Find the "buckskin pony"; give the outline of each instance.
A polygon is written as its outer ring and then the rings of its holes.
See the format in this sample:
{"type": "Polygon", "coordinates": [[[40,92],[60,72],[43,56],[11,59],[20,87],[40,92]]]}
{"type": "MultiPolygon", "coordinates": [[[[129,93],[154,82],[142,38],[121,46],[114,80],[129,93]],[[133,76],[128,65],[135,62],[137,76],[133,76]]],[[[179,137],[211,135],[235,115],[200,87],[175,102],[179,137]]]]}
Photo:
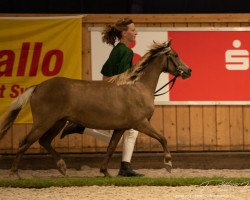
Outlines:
{"type": "Polygon", "coordinates": [[[171,46],[171,42],[159,43],[154,42],[152,46],[149,50],[137,64],[122,74],[112,77],[107,81],[94,81],[78,80],[61,77],[56,77],[30,87],[22,94],[13,101],[9,109],[3,119],[0,125],[0,140],[5,135],[14,122],[20,111],[26,103],[30,103],[33,120],[33,125],[31,130],[20,143],[17,153],[12,165],[10,174],[19,177],[18,172],[18,165],[23,154],[33,143],[39,140],[40,145],[44,147],[52,155],[56,162],[59,171],[64,175],[66,174],[66,164],[59,154],[51,145],[52,140],[58,135],[67,121],[78,123],[89,128],[107,130],[114,130],[103,161],[100,170],[105,176],[109,176],[107,168],[110,159],[123,133],[128,129],[135,129],[159,141],[163,147],[164,153],[164,164],[169,172],[172,167],[171,156],[167,146],[167,142],[166,138],[157,132],[149,123],[154,111],[154,94],[160,74],[163,72],[168,72],[176,77],[187,78],[191,76],[191,70],[178,56],[171,46]]]}

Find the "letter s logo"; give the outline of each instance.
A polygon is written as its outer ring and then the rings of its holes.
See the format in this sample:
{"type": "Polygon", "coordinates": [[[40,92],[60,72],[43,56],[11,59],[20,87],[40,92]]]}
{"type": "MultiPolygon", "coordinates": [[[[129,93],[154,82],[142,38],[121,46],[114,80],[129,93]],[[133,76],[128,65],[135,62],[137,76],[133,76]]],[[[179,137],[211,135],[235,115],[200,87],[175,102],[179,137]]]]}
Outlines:
{"type": "MultiPolygon", "coordinates": [[[[232,50],[227,50],[225,53],[225,55],[226,69],[231,70],[245,70],[249,69],[249,52],[246,50],[242,50],[230,49],[232,50]]],[[[233,45],[235,48],[239,48],[241,46],[241,42],[238,40],[234,40],[233,43],[233,45]]]]}

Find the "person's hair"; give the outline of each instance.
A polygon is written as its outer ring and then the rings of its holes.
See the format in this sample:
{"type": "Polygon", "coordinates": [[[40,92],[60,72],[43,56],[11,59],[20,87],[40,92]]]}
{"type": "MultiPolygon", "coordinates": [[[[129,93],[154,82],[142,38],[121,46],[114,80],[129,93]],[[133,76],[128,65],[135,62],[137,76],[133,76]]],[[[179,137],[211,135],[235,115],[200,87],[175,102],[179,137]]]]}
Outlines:
{"type": "Polygon", "coordinates": [[[102,32],[102,40],[103,42],[111,45],[114,46],[116,39],[120,40],[122,36],[122,31],[127,31],[128,29],[128,25],[132,23],[133,23],[132,19],[128,18],[121,18],[123,19],[119,19],[114,25],[107,25],[102,32]]]}

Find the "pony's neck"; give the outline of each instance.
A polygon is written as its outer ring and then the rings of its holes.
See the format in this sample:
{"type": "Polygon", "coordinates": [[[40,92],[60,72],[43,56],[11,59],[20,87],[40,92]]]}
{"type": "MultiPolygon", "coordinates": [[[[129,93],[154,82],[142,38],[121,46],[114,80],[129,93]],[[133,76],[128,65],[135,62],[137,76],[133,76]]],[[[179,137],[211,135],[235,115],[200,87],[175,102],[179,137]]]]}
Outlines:
{"type": "Polygon", "coordinates": [[[154,93],[156,89],[159,77],[162,71],[163,63],[163,58],[161,57],[159,57],[155,59],[146,67],[144,72],[140,80],[139,81],[144,84],[143,85],[147,87],[150,92],[150,93],[154,94],[154,93]]]}

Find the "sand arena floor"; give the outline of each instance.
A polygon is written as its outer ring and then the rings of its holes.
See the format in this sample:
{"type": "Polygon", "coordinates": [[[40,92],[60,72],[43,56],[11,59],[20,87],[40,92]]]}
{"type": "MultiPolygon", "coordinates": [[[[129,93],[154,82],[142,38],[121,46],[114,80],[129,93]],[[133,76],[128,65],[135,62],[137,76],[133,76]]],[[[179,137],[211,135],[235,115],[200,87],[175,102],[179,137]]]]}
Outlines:
{"type": "MultiPolygon", "coordinates": [[[[124,187],[110,186],[70,187],[64,188],[54,187],[42,189],[3,188],[0,188],[0,199],[3,200],[48,200],[106,200],[141,200],[178,200],[191,200],[195,199],[200,200],[250,200],[250,185],[244,186],[231,185],[230,183],[224,183],[218,186],[193,186],[171,187],[162,186],[160,187],[151,186],[129,187],[124,187]]],[[[146,177],[213,177],[217,176],[224,177],[250,177],[250,170],[209,170],[187,169],[173,169],[171,174],[167,173],[165,169],[138,169],[137,171],[145,174],[146,177]]],[[[34,178],[63,177],[57,170],[20,170],[20,176],[23,178],[34,178]]],[[[71,177],[91,177],[102,176],[97,168],[90,168],[84,165],[80,170],[68,169],[67,175],[71,177]]],[[[9,170],[0,170],[0,179],[8,179],[9,170]]],[[[115,177],[117,174],[117,169],[110,169],[110,173],[115,177]]]]}

